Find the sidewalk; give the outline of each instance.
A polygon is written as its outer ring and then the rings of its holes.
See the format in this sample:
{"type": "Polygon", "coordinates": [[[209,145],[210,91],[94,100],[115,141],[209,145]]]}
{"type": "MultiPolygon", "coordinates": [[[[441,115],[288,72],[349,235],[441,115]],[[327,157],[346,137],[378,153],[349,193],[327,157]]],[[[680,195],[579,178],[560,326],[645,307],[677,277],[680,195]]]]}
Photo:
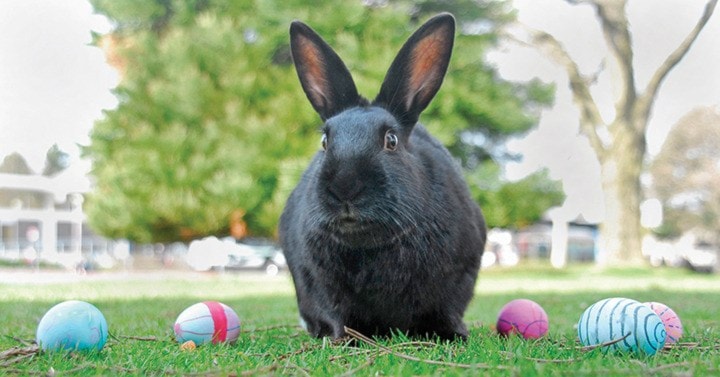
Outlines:
{"type": "MultiPolygon", "coordinates": [[[[156,281],[171,278],[194,280],[203,279],[203,274],[184,271],[163,270],[151,271],[146,270],[136,271],[113,271],[91,272],[82,274],[73,271],[44,269],[36,270],[29,268],[0,268],[0,284],[39,284],[37,285],[47,284],[98,281],[112,281],[135,280],[156,281]]],[[[208,279],[211,274],[206,274],[208,279]]]]}

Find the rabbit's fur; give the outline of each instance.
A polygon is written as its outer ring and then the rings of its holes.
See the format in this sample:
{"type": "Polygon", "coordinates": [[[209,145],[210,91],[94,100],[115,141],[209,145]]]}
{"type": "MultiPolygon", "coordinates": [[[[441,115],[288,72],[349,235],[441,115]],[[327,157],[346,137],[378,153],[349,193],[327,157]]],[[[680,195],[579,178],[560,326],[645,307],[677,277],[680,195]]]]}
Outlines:
{"type": "Polygon", "coordinates": [[[486,237],[485,223],[479,208],[471,199],[459,167],[445,148],[416,121],[439,88],[448,66],[455,32],[454,18],[447,13],[431,19],[410,37],[390,67],[378,97],[372,103],[359,96],[350,73],[335,52],[308,26],[296,20],[290,27],[292,56],[303,88],[312,105],[325,122],[322,142],[324,149],[317,153],[290,197],[280,220],[280,238],[295,285],[300,314],[310,335],[338,338],[345,336],[345,325],[366,334],[387,335],[395,331],[421,336],[438,336],[445,339],[466,338],[467,331],[462,319],[473,292],[486,237]]]}

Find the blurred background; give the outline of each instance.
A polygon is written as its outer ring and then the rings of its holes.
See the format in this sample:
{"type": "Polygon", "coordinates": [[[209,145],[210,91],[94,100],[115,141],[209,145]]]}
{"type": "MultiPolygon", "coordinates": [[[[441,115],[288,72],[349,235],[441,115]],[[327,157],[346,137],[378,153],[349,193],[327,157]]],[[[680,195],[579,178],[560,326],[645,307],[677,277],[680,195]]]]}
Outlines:
{"type": "Polygon", "coordinates": [[[346,62],[362,94],[373,99],[393,57],[413,30],[432,15],[445,10],[454,14],[459,24],[453,57],[443,88],[420,119],[451,151],[463,168],[473,196],[483,209],[490,229],[483,266],[513,266],[528,260],[548,261],[559,269],[570,263],[596,263],[602,266],[675,266],[702,272],[717,272],[720,236],[720,31],[714,0],[553,0],[479,1],[367,0],[339,1],[101,0],[83,1],[0,0],[0,268],[32,267],[80,272],[135,269],[256,270],[275,275],[286,267],[276,242],[278,219],[287,197],[314,153],[320,149],[320,120],[305,98],[292,65],[288,36],[289,22],[299,18],[319,32],[346,62]]]}

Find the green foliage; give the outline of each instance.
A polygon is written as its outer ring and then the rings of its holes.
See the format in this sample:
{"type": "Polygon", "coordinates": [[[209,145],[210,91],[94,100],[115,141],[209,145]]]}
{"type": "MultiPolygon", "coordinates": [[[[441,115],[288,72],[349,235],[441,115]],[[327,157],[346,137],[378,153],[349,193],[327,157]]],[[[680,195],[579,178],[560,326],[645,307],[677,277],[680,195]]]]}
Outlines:
{"type": "MultiPolygon", "coordinates": [[[[12,189],[0,187],[0,208],[11,208],[15,207],[34,208],[42,208],[44,204],[43,194],[37,192],[24,190],[12,189]]],[[[34,175],[34,173],[23,156],[16,152],[5,156],[0,164],[0,173],[23,175],[34,175]]]]}
{"type": "Polygon", "coordinates": [[[64,170],[68,167],[68,161],[69,155],[65,152],[60,149],[56,143],[47,151],[46,156],[45,165],[43,169],[42,175],[47,176],[52,176],[64,170]]]}
{"type": "Polygon", "coordinates": [[[467,178],[473,196],[483,209],[488,227],[512,228],[517,229],[527,226],[540,219],[546,210],[551,207],[561,205],[565,197],[561,187],[561,182],[550,180],[547,170],[542,170],[515,182],[502,182],[500,178],[500,169],[495,163],[484,163],[477,169],[467,174],[467,178]]]}
{"type": "Polygon", "coordinates": [[[492,31],[512,16],[504,2],[449,1],[439,8],[432,2],[397,1],[384,6],[336,0],[309,4],[305,1],[280,1],[160,0],[139,2],[128,0],[92,0],[97,11],[115,21],[116,29],[108,36],[96,36],[98,43],[110,41],[123,79],[116,91],[120,104],[95,125],[86,154],[91,157],[98,190],[88,199],[87,209],[92,227],[101,234],[143,242],[166,241],[228,232],[229,215],[236,210],[243,210],[250,234],[272,236],[284,203],[313,153],[319,149],[318,118],[304,96],[291,63],[287,30],[292,19],[302,19],[318,31],[347,63],[361,92],[371,98],[376,94],[387,68],[404,41],[427,15],[442,10],[460,10],[462,30],[470,30],[458,36],[450,71],[441,91],[420,120],[464,160],[483,160],[491,156],[478,148],[462,148],[462,134],[480,133],[500,143],[505,136],[526,131],[535,124],[539,107],[552,101],[548,87],[537,84],[521,85],[502,81],[494,70],[483,62],[482,53],[496,39],[492,31]]]}

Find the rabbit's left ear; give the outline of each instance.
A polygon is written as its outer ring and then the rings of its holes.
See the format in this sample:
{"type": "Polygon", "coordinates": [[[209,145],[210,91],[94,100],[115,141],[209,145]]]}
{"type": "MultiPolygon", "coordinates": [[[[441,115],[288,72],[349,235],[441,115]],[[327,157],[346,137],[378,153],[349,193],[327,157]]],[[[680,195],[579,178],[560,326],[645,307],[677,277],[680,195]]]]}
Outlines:
{"type": "Polygon", "coordinates": [[[347,68],[339,57],[325,41],[307,25],[299,21],[295,21],[291,24],[290,33],[291,51],[296,70],[302,86],[309,100],[316,111],[320,114],[321,118],[325,120],[350,107],[358,105],[360,98],[353,80],[347,68]]]}
{"type": "Polygon", "coordinates": [[[404,124],[411,127],[415,125],[421,112],[425,109],[440,88],[449,64],[454,41],[455,25],[454,17],[448,13],[444,13],[432,18],[423,25],[412,35],[401,49],[389,69],[374,104],[385,107],[404,124]]]}

